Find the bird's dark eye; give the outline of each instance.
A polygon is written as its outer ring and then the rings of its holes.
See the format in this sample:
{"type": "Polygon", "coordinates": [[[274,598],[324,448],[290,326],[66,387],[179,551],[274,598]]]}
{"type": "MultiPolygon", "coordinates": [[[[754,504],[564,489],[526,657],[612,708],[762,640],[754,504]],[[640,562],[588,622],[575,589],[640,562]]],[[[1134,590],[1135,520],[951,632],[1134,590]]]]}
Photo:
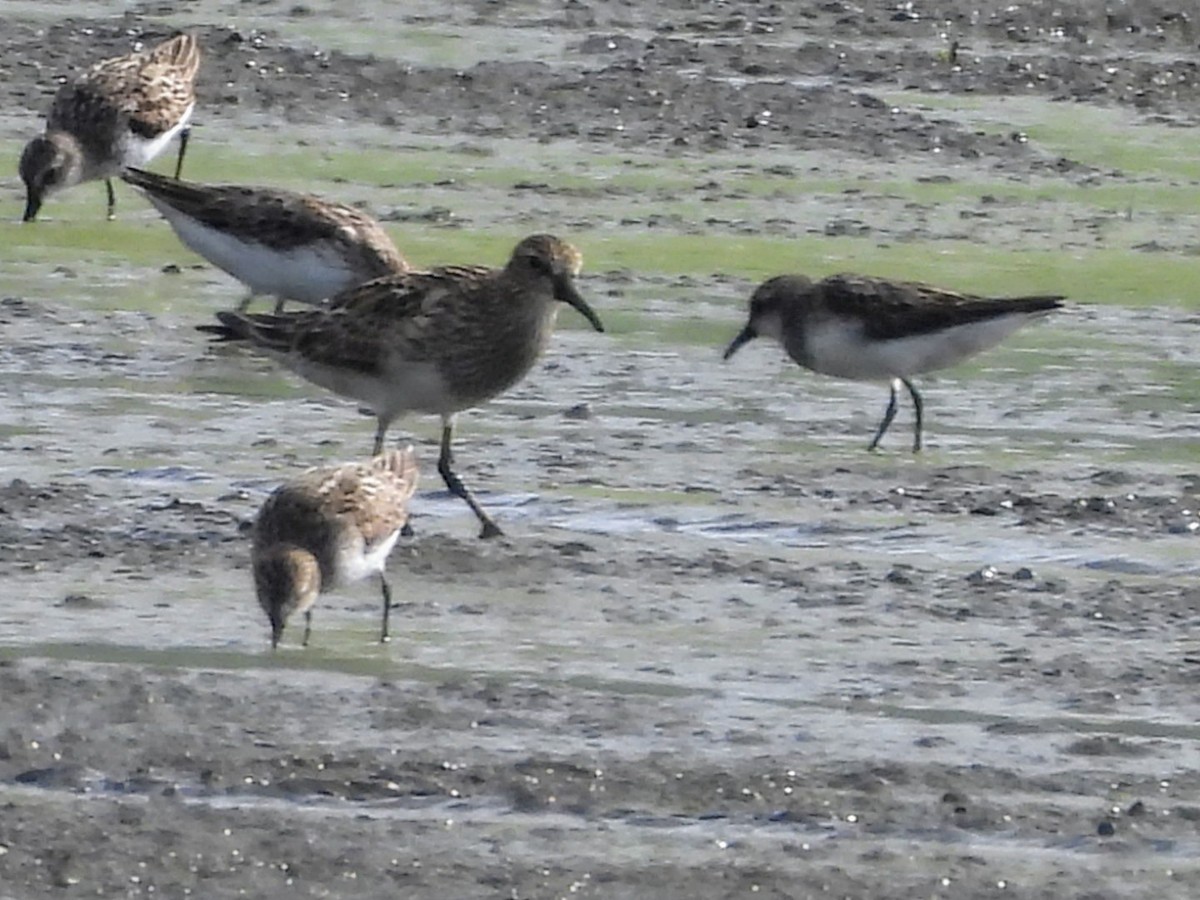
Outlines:
{"type": "Polygon", "coordinates": [[[529,264],[532,269],[537,272],[548,274],[552,271],[551,263],[543,257],[534,255],[529,257],[529,264]]]}

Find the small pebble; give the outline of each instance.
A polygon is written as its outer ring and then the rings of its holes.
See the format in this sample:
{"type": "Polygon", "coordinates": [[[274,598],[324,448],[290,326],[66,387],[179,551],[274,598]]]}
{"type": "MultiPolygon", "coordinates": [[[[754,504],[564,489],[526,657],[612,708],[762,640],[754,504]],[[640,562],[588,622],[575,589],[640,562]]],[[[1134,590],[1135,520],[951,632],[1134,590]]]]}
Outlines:
{"type": "Polygon", "coordinates": [[[997,577],[998,573],[995,567],[991,566],[986,566],[979,569],[967,576],[966,581],[970,584],[981,584],[991,582],[997,577]]]}
{"type": "Polygon", "coordinates": [[[103,603],[86,594],[80,593],[73,593],[65,596],[62,601],[61,605],[69,608],[86,609],[90,609],[102,607],[103,603]]]}

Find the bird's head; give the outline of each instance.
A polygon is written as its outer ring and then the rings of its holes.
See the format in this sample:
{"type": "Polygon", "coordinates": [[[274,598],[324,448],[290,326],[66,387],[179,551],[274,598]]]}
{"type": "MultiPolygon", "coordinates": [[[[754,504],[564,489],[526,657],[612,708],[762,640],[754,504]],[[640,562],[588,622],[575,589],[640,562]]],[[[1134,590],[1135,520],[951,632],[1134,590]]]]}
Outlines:
{"type": "Polygon", "coordinates": [[[582,265],[582,255],[574,246],[552,235],[538,234],[524,238],[515,248],[507,267],[508,272],[524,279],[546,282],[556,300],[569,304],[583,315],[596,331],[603,332],[604,326],[597,315],[577,291],[574,281],[582,265]]]}
{"type": "Polygon", "coordinates": [[[785,319],[788,311],[812,284],[809,278],[799,275],[786,275],[773,277],[759,285],[752,294],[749,304],[749,314],[746,324],[725,349],[723,357],[726,361],[745,344],[757,337],[770,337],[782,342],[785,319]]]}
{"type": "Polygon", "coordinates": [[[71,136],[64,133],[57,132],[36,137],[26,144],[19,163],[19,174],[25,184],[27,197],[23,221],[29,222],[35,219],[45,198],[56,191],[79,182],[82,176],[82,155],[77,144],[71,136]]]}
{"type": "Polygon", "coordinates": [[[270,623],[272,647],[277,647],[288,619],[294,613],[306,611],[312,607],[320,591],[321,583],[320,571],[316,558],[310,553],[294,546],[282,546],[254,556],[254,576],[258,600],[270,623]]]}

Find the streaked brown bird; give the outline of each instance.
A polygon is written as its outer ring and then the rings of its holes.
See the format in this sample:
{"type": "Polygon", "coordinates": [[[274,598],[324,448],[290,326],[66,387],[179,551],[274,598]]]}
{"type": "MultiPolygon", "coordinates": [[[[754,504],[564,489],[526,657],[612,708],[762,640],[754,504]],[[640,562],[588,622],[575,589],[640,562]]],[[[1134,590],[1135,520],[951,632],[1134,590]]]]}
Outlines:
{"type": "Polygon", "coordinates": [[[323,308],[278,314],[217,313],[221,324],[198,327],[222,340],[246,340],[310,381],[362,404],[377,416],[374,453],[382,451],[387,430],[396,418],[410,411],[437,414],[443,421],[438,470],[449,490],[467,503],[482,524],[481,538],[503,534],[453,470],[452,441],[456,414],[502,393],[525,377],[549,344],[560,301],[577,309],[598,332],[604,330],[600,320],[575,287],[574,280],[582,261],[578,249],[552,235],[540,234],[522,239],[503,268],[453,266],[386,276],[336,295],[323,308]]]}
{"type": "Polygon", "coordinates": [[[287,299],[313,305],[344,290],[380,276],[407,271],[409,267],[384,228],[364,211],[312,195],[270,188],[230,185],[206,185],[178,180],[131,167],[121,175],[125,181],[139,188],[167,221],[183,244],[247,286],[250,292],[238,309],[243,312],[256,294],[277,297],[275,312],[281,312],[287,299]]]}
{"type": "Polygon", "coordinates": [[[25,222],[34,220],[47,196],[84,181],[105,179],[108,219],[114,218],[115,200],[111,179],[127,166],[144,166],[158,155],[178,133],[180,142],[175,174],[180,176],[189,136],[189,124],[195,105],[194,83],[201,59],[199,44],[191,35],[181,33],[151,48],[98,62],[59,88],[49,110],[44,133],[26,143],[18,168],[26,187],[25,222]]]}
{"type": "Polygon", "coordinates": [[[302,644],[307,646],[311,633],[312,608],[319,594],[378,573],[382,592],[381,642],[388,642],[391,593],[385,572],[386,561],[408,519],[407,505],[418,483],[418,464],[412,447],[390,451],[365,462],[314,468],[277,488],[266,500],[253,527],[252,564],[258,600],[270,623],[272,648],[277,647],[289,617],[302,612],[306,618],[302,644]]]}

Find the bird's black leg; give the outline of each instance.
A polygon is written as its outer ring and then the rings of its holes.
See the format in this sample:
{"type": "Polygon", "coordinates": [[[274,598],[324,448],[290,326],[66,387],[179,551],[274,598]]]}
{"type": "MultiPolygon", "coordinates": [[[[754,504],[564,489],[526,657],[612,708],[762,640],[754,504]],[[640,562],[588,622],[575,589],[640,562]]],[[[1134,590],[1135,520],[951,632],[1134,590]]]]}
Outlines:
{"type": "Polygon", "coordinates": [[[107,219],[110,221],[115,219],[115,195],[111,179],[106,179],[105,181],[107,196],[107,219]]]}
{"type": "Polygon", "coordinates": [[[890,397],[889,402],[882,420],[873,439],[868,447],[868,451],[874,451],[878,446],[882,437],[894,419],[897,409],[897,379],[893,379],[890,384],[890,397]]]}
{"type": "Polygon", "coordinates": [[[466,502],[482,524],[480,537],[485,539],[502,535],[502,531],[481,507],[473,495],[462,482],[452,468],[453,461],[451,447],[453,432],[453,418],[447,417],[443,421],[442,441],[438,464],[438,471],[450,492],[466,502]]]}
{"type": "Polygon", "coordinates": [[[174,178],[178,181],[181,176],[183,163],[190,134],[190,127],[184,127],[180,133],[180,142],[176,168],[174,178]]]}
{"type": "Polygon", "coordinates": [[[312,609],[305,611],[305,629],[302,641],[302,646],[307,647],[308,645],[311,634],[312,609]]]}
{"type": "Polygon", "coordinates": [[[381,571],[380,578],[383,604],[380,643],[386,643],[390,641],[389,624],[389,618],[391,603],[391,595],[390,588],[385,575],[381,571]]]}
{"type": "Polygon", "coordinates": [[[922,441],[923,437],[923,402],[921,396],[911,381],[906,378],[902,378],[901,380],[908,390],[913,401],[915,414],[915,423],[913,453],[920,452],[923,445],[922,441]]]}

